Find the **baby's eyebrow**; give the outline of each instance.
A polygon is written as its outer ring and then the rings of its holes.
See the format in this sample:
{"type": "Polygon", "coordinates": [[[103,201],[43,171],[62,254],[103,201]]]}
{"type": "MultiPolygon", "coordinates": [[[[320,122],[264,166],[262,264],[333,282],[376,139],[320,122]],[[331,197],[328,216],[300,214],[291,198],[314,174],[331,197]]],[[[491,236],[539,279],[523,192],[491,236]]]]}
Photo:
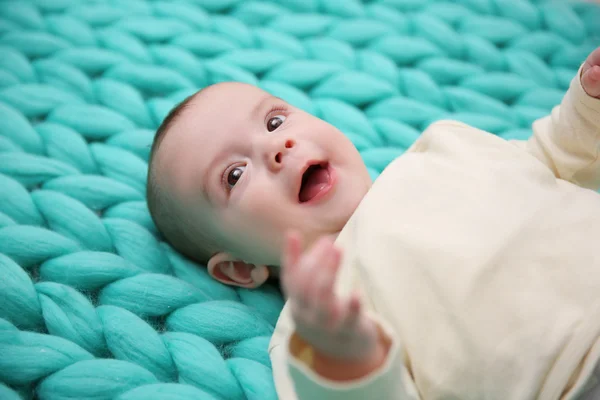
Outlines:
{"type": "Polygon", "coordinates": [[[207,169],[203,175],[202,176],[200,182],[200,188],[202,197],[210,204],[214,203],[212,202],[207,189],[208,183],[208,177],[210,169],[207,169]]]}
{"type": "Polygon", "coordinates": [[[214,189],[215,174],[220,176],[224,171],[216,171],[228,156],[231,150],[228,143],[223,143],[222,147],[216,151],[214,156],[209,162],[201,177],[200,184],[200,188],[205,199],[213,206],[223,205],[223,197],[216,194],[224,194],[222,193],[216,193],[210,189],[214,189]]]}
{"type": "Polygon", "coordinates": [[[209,190],[210,186],[211,179],[211,175],[214,174],[214,170],[219,163],[222,159],[225,153],[225,149],[223,149],[217,153],[210,162],[201,177],[200,186],[201,192],[204,197],[210,204],[214,206],[214,202],[209,190]]]}
{"type": "Polygon", "coordinates": [[[250,115],[254,116],[255,115],[260,112],[265,105],[266,104],[275,100],[281,100],[281,99],[272,95],[268,93],[266,93],[261,100],[257,102],[252,110],[250,115]]]}

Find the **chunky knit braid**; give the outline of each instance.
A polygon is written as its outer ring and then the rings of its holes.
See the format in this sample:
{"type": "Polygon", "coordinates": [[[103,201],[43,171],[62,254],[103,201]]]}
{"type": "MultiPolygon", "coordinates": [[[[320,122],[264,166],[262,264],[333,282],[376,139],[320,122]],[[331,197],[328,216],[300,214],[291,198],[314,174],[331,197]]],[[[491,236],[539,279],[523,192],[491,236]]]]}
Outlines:
{"type": "Polygon", "coordinates": [[[226,79],[252,83],[339,127],[357,145],[374,179],[389,162],[408,148],[429,123],[446,117],[461,120],[506,138],[528,138],[532,120],[544,115],[560,101],[584,57],[600,43],[600,7],[585,3],[514,0],[265,0],[192,0],[177,2],[146,0],[26,0],[0,4],[0,399],[187,399],[276,399],[267,347],[284,300],[274,285],[251,291],[223,286],[210,278],[203,267],[187,260],[164,243],[152,223],[144,198],[149,150],[155,130],[174,104],[203,87],[226,79]]]}

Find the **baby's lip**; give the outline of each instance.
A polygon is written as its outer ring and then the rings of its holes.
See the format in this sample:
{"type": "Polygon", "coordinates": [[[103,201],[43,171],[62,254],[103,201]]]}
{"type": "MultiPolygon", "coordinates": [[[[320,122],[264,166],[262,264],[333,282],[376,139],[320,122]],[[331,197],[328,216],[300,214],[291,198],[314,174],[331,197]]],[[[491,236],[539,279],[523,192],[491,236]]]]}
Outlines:
{"type": "MultiPolygon", "coordinates": [[[[331,166],[329,162],[325,160],[318,160],[312,159],[303,164],[303,165],[299,172],[296,182],[295,195],[297,200],[302,204],[305,202],[300,201],[300,193],[302,189],[302,186],[304,175],[309,169],[311,167],[316,166],[320,166],[327,169],[332,174],[331,166]]],[[[304,203],[310,203],[314,200],[318,200],[321,196],[317,195],[316,198],[308,200],[304,203]]],[[[329,190],[333,183],[331,181],[329,186],[325,192],[329,190]]],[[[330,178],[333,180],[333,177],[330,178]]]]}
{"type": "Polygon", "coordinates": [[[305,162],[300,169],[299,173],[296,180],[296,186],[295,194],[297,197],[300,191],[301,190],[303,177],[306,172],[311,166],[324,164],[326,162],[318,160],[310,160],[306,162],[305,162]]]}

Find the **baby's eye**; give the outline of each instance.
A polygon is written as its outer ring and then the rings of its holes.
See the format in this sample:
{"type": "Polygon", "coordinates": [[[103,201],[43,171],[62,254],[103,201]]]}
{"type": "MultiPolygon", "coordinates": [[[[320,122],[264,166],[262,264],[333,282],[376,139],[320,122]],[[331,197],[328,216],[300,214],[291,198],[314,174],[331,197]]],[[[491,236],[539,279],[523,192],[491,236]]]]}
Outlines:
{"type": "Polygon", "coordinates": [[[229,171],[226,178],[227,185],[229,185],[230,189],[234,187],[241,177],[246,167],[247,166],[237,166],[229,171]]]}
{"type": "Polygon", "coordinates": [[[277,116],[270,118],[267,124],[267,129],[270,133],[271,132],[275,130],[280,126],[282,125],[286,118],[285,116],[281,115],[277,115],[277,116]]]}

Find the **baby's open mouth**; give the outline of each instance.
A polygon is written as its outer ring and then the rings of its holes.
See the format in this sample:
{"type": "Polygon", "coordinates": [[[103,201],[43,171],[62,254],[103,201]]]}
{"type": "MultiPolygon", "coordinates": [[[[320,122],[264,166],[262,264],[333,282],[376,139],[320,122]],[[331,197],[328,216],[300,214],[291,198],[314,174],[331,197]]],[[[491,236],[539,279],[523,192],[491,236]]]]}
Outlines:
{"type": "Polygon", "coordinates": [[[299,199],[300,203],[308,202],[318,197],[323,192],[330,188],[331,184],[331,176],[328,162],[322,162],[316,164],[310,165],[303,174],[299,192],[299,199]]]}

